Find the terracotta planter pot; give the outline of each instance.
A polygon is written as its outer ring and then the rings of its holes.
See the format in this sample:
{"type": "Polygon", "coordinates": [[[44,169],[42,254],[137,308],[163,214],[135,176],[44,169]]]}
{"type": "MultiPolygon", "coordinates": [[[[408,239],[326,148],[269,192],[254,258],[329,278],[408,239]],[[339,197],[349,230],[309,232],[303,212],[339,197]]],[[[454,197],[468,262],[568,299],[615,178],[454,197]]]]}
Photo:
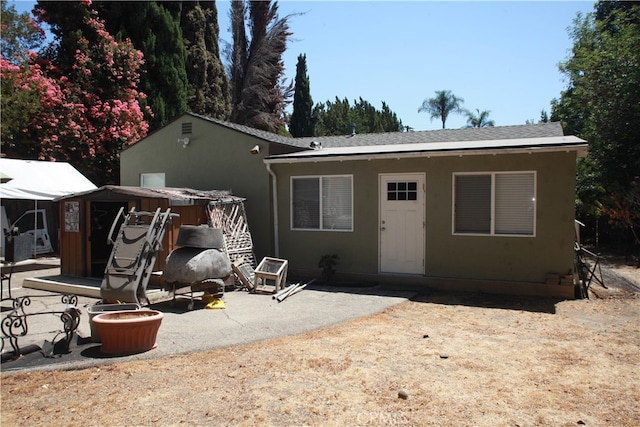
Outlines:
{"type": "Polygon", "coordinates": [[[104,313],[98,315],[93,318],[93,322],[101,338],[102,342],[101,352],[108,355],[112,355],[116,356],[127,355],[148,351],[156,346],[156,337],[163,318],[163,313],[155,310],[136,310],[136,311],[104,313]]]}
{"type": "Polygon", "coordinates": [[[141,308],[140,304],[101,304],[87,307],[87,311],[89,318],[90,327],[91,333],[91,341],[99,343],[101,342],[100,336],[95,325],[94,324],[93,319],[98,315],[106,312],[129,311],[136,310],[140,310],[141,308]]]}

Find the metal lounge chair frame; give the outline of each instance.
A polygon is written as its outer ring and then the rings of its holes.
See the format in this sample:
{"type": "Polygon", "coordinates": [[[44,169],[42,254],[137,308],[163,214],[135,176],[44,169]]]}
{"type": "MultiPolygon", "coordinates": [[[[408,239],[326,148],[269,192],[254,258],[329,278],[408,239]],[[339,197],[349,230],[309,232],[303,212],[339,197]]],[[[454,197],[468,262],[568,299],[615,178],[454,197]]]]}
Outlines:
{"type": "Polygon", "coordinates": [[[105,273],[101,285],[101,297],[104,302],[115,302],[138,303],[143,300],[149,303],[149,299],[146,294],[146,290],[158,253],[161,249],[164,235],[168,224],[173,216],[178,216],[168,209],[163,213],[159,207],[155,212],[136,211],[134,207],[124,216],[124,208],[121,208],[113,223],[107,239],[108,243],[114,245],[105,269],[105,273]],[[113,239],[114,231],[121,219],[122,223],[115,239],[113,239]],[[148,223],[143,222],[143,218],[150,218],[148,223]]]}

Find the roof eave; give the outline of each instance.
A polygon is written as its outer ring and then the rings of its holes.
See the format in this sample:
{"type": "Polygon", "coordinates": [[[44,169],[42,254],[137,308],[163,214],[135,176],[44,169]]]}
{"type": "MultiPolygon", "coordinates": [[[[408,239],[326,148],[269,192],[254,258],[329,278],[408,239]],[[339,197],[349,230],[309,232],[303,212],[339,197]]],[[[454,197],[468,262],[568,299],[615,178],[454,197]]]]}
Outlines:
{"type": "Polygon", "coordinates": [[[568,152],[575,151],[579,157],[585,157],[588,150],[588,144],[577,144],[553,146],[534,147],[522,147],[478,149],[461,149],[430,151],[428,150],[405,152],[400,151],[396,152],[382,153],[349,154],[335,155],[323,155],[320,153],[313,155],[278,157],[265,157],[264,162],[270,164],[333,162],[339,161],[372,160],[415,158],[426,157],[442,157],[478,155],[519,154],[528,154],[548,152],[568,152]]]}

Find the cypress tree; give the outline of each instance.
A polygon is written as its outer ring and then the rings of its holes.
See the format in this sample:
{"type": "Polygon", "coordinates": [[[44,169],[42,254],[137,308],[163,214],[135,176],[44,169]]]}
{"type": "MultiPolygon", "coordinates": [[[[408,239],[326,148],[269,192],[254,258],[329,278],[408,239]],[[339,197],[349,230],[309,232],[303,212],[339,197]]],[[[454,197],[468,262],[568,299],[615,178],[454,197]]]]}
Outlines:
{"type": "Polygon", "coordinates": [[[231,51],[229,53],[231,94],[232,102],[232,106],[231,121],[239,121],[243,115],[242,95],[244,86],[244,78],[245,80],[248,52],[248,44],[245,25],[245,18],[246,12],[245,5],[243,0],[235,0],[231,2],[231,10],[230,14],[233,44],[231,51]]]}
{"type": "Polygon", "coordinates": [[[314,125],[312,116],[313,102],[310,91],[310,84],[309,77],[307,73],[306,54],[300,54],[298,58],[295,82],[295,88],[293,106],[293,111],[291,116],[289,129],[291,134],[295,137],[300,137],[313,136],[314,125]]]}
{"type": "Polygon", "coordinates": [[[181,22],[186,52],[186,69],[189,86],[188,106],[192,112],[224,120],[228,119],[231,108],[231,98],[229,82],[220,58],[219,41],[219,29],[217,17],[217,9],[214,1],[188,1],[183,3],[181,22]]]}
{"type": "Polygon", "coordinates": [[[378,110],[370,103],[360,97],[352,106],[347,98],[340,100],[337,96],[334,102],[328,101],[316,105],[313,110],[313,115],[315,122],[314,136],[341,135],[348,135],[355,131],[357,133],[368,133],[397,132],[403,129],[402,121],[397,116],[388,106],[383,100],[382,105],[382,110],[378,110]]]}

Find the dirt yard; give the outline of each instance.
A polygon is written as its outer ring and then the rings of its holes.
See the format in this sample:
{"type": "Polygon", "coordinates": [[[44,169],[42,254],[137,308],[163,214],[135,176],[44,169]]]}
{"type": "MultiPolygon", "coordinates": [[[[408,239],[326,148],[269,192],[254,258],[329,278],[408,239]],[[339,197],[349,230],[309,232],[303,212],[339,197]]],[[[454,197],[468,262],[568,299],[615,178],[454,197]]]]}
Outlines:
{"type": "Polygon", "coordinates": [[[356,426],[360,425],[477,426],[640,426],[640,297],[633,285],[640,286],[640,270],[623,266],[608,275],[610,289],[595,288],[590,300],[561,301],[439,293],[430,293],[391,308],[382,313],[318,331],[253,344],[179,356],[110,365],[83,370],[2,374],[2,426],[75,425],[91,426],[188,425],[356,426]],[[625,286],[613,287],[616,278],[625,286]]]}

